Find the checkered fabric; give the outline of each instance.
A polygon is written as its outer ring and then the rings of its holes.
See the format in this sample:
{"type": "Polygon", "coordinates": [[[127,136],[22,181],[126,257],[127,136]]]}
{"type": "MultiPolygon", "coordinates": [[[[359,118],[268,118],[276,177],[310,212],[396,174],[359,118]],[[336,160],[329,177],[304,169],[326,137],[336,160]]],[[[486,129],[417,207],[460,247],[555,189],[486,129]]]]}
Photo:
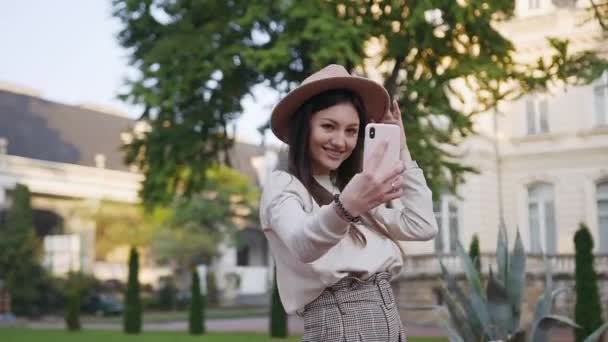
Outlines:
{"type": "Polygon", "coordinates": [[[304,333],[302,341],[307,342],[335,341],[340,342],[362,341],[369,342],[406,342],[405,332],[398,311],[389,281],[391,275],[386,272],[381,272],[364,281],[354,277],[346,277],[331,287],[326,289],[320,296],[304,308],[304,333]]]}

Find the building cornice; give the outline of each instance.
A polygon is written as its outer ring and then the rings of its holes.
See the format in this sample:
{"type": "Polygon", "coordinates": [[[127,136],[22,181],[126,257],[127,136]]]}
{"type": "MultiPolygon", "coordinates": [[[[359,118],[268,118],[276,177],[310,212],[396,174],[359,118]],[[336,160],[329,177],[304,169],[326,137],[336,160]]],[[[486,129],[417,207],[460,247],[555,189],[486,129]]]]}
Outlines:
{"type": "Polygon", "coordinates": [[[138,193],[143,176],[138,173],[120,171],[63,163],[46,161],[10,155],[0,155],[0,187],[12,189],[17,182],[27,185],[33,193],[80,198],[86,198],[109,199],[132,203],[139,202],[138,193]]]}

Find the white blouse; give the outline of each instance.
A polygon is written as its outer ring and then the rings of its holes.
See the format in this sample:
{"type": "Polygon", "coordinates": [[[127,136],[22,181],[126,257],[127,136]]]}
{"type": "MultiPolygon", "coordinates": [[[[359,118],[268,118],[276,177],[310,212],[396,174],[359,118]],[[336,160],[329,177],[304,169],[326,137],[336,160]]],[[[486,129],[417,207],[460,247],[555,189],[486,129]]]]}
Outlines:
{"type": "MultiPolygon", "coordinates": [[[[332,205],[319,206],[298,179],[284,171],[273,171],[263,188],[260,206],[260,216],[261,226],[267,239],[276,264],[278,289],[286,313],[293,314],[315,299],[327,288],[350,274],[354,274],[364,280],[377,272],[388,271],[394,276],[400,273],[403,263],[400,250],[392,241],[369,229],[362,223],[357,224],[360,230],[365,236],[367,243],[364,247],[354,242],[348,233],[349,224],[338,215],[332,205]]],[[[433,212],[432,195],[421,170],[414,161],[407,162],[404,174],[404,192],[402,197],[393,203],[399,205],[388,208],[384,205],[374,208],[371,212],[376,219],[386,227],[393,238],[400,241],[431,240],[437,233],[437,223],[433,212]]],[[[332,185],[329,176],[315,178],[319,183],[332,193],[338,193],[337,189],[332,185]]]]}

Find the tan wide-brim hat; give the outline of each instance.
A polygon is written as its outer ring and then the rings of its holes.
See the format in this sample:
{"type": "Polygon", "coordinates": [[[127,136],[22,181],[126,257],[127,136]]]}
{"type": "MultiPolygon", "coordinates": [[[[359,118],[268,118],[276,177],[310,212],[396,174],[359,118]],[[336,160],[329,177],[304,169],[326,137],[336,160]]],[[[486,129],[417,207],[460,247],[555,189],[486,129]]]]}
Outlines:
{"type": "Polygon", "coordinates": [[[367,112],[369,121],[377,120],[381,118],[389,108],[389,95],[383,86],[367,78],[350,75],[346,69],[340,65],[332,64],[311,75],[304,80],[301,85],[290,92],[274,107],[271,116],[271,128],[274,134],[282,141],[287,143],[287,137],[289,129],[289,121],[293,113],[310,98],[325,91],[335,89],[347,89],[352,91],[360,96],[367,112]]]}

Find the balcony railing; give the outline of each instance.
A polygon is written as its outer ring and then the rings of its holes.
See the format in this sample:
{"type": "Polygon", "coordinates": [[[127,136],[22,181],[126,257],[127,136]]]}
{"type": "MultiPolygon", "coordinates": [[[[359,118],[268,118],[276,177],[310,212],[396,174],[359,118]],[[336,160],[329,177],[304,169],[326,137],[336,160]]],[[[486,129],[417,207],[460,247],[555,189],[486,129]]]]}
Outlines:
{"type": "MultiPolygon", "coordinates": [[[[420,255],[408,256],[405,261],[402,276],[408,277],[423,276],[433,276],[441,274],[440,260],[451,274],[459,274],[463,272],[462,265],[460,259],[457,255],[436,255],[420,255]]],[[[555,255],[547,255],[546,258],[552,269],[553,275],[568,274],[574,274],[575,268],[575,256],[572,254],[559,254],[555,255]]],[[[526,260],[526,273],[530,275],[541,275],[545,273],[545,262],[542,255],[534,254],[528,254],[526,260]]],[[[487,275],[490,265],[495,272],[497,267],[496,258],[496,254],[482,253],[481,258],[482,272],[487,275]]],[[[608,275],[608,254],[595,255],[594,261],[596,273],[608,275]]]]}

